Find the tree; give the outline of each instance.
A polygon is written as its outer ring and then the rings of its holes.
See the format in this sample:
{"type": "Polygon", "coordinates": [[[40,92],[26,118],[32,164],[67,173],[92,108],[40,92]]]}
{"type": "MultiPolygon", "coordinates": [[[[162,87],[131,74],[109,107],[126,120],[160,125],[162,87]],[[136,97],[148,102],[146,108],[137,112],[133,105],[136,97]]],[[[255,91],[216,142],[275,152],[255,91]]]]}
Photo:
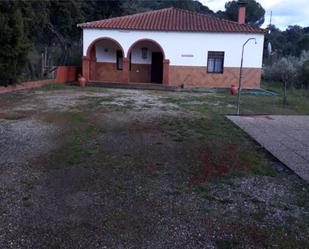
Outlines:
{"type": "Polygon", "coordinates": [[[82,1],[81,8],[83,18],[87,21],[94,21],[112,17],[115,16],[119,16],[123,13],[122,4],[123,1],[119,0],[112,0],[114,1],[106,0],[88,0],[86,1],[82,1]]]}
{"type": "Polygon", "coordinates": [[[125,0],[127,1],[123,1],[123,5],[122,5],[124,13],[127,14],[131,14],[145,11],[154,10],[171,7],[174,7],[188,10],[195,11],[205,14],[213,14],[213,12],[209,8],[198,1],[188,0],[164,0],[166,1],[158,0],[151,1],[147,0],[125,0]]]}
{"type": "Polygon", "coordinates": [[[285,42],[283,48],[283,55],[286,56],[291,55],[295,56],[299,56],[301,52],[297,45],[303,37],[304,33],[304,31],[301,26],[295,25],[293,26],[288,26],[288,27],[283,33],[283,34],[285,38],[285,42]]]}
{"type": "Polygon", "coordinates": [[[272,46],[277,53],[282,54],[282,50],[283,51],[286,39],[286,36],[284,36],[283,32],[274,25],[269,25],[268,27],[268,31],[265,36],[265,44],[268,44],[266,43],[271,42],[272,46]]]}
{"type": "Polygon", "coordinates": [[[298,49],[298,53],[301,53],[303,51],[309,51],[309,33],[304,34],[298,41],[297,44],[298,49]]]}
{"type": "Polygon", "coordinates": [[[27,1],[7,1],[1,1],[0,6],[0,35],[1,33],[0,40],[0,85],[5,85],[12,84],[17,82],[25,65],[27,61],[27,54],[31,47],[31,42],[29,37],[31,32],[30,27],[31,7],[27,1]]]}
{"type": "MultiPolygon", "coordinates": [[[[246,1],[242,1],[247,3],[246,12],[246,22],[250,25],[259,27],[262,26],[265,20],[265,11],[261,4],[257,2],[254,0],[244,0],[246,1]]],[[[233,21],[237,21],[238,19],[238,9],[239,9],[238,5],[238,1],[232,0],[234,1],[230,1],[225,4],[225,11],[218,11],[217,14],[221,18],[233,21]]]]}
{"type": "Polygon", "coordinates": [[[268,70],[269,70],[268,74],[271,76],[268,76],[274,80],[277,80],[283,83],[283,103],[287,105],[287,90],[288,86],[291,82],[293,80],[297,77],[297,69],[295,65],[294,58],[290,57],[291,58],[287,58],[283,57],[272,65],[268,70]]]}

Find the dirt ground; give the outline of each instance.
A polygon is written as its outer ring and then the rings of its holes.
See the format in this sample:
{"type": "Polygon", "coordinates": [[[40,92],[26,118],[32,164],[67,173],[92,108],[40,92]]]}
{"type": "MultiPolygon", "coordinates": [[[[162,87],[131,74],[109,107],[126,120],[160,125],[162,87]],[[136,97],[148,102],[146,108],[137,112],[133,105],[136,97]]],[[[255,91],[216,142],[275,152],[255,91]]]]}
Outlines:
{"type": "MultiPolygon", "coordinates": [[[[306,183],[269,155],[217,111],[223,104],[224,95],[92,88],[81,89],[72,87],[55,90],[45,88],[0,95],[0,248],[53,248],[107,249],[141,248],[309,248],[309,189],[306,183]]],[[[227,103],[223,108],[233,110],[233,103],[227,103]]]]}

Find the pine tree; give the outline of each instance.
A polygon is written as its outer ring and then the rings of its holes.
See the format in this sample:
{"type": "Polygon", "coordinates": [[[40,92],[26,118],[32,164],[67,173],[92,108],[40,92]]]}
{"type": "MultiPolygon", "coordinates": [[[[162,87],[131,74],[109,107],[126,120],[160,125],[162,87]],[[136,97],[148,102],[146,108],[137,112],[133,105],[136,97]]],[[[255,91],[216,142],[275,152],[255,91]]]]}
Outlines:
{"type": "Polygon", "coordinates": [[[25,1],[10,1],[6,0],[0,2],[0,35],[0,48],[1,46],[0,55],[0,85],[5,85],[12,84],[17,82],[25,65],[27,61],[27,55],[31,47],[31,43],[29,39],[30,31],[30,20],[29,16],[31,12],[30,5],[25,1]]]}

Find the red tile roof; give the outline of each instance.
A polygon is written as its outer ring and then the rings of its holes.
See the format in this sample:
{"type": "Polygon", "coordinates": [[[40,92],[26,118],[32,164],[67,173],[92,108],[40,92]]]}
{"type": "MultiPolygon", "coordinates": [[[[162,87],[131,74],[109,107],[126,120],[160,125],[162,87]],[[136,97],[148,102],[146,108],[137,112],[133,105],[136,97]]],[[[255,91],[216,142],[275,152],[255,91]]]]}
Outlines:
{"type": "Polygon", "coordinates": [[[78,27],[96,29],[111,29],[134,30],[172,31],[185,32],[214,32],[245,33],[264,33],[264,29],[257,28],[244,24],[239,24],[236,22],[224,20],[210,15],[201,14],[196,12],[174,8],[167,8],[164,9],[152,11],[131,15],[113,18],[97,21],[78,24],[78,27]]]}

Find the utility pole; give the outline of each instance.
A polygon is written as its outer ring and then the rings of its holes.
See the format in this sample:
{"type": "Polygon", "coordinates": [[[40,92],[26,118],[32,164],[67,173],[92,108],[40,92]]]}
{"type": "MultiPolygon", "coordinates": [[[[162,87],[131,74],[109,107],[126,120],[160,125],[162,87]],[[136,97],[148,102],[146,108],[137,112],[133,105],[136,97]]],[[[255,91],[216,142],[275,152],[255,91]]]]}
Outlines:
{"type": "Polygon", "coordinates": [[[246,45],[250,40],[254,40],[256,45],[257,43],[256,38],[250,38],[243,44],[242,48],[241,65],[240,69],[239,82],[238,90],[237,103],[237,114],[239,117],[240,113],[240,98],[242,85],[243,71],[243,64],[244,50],[246,45]]]}

